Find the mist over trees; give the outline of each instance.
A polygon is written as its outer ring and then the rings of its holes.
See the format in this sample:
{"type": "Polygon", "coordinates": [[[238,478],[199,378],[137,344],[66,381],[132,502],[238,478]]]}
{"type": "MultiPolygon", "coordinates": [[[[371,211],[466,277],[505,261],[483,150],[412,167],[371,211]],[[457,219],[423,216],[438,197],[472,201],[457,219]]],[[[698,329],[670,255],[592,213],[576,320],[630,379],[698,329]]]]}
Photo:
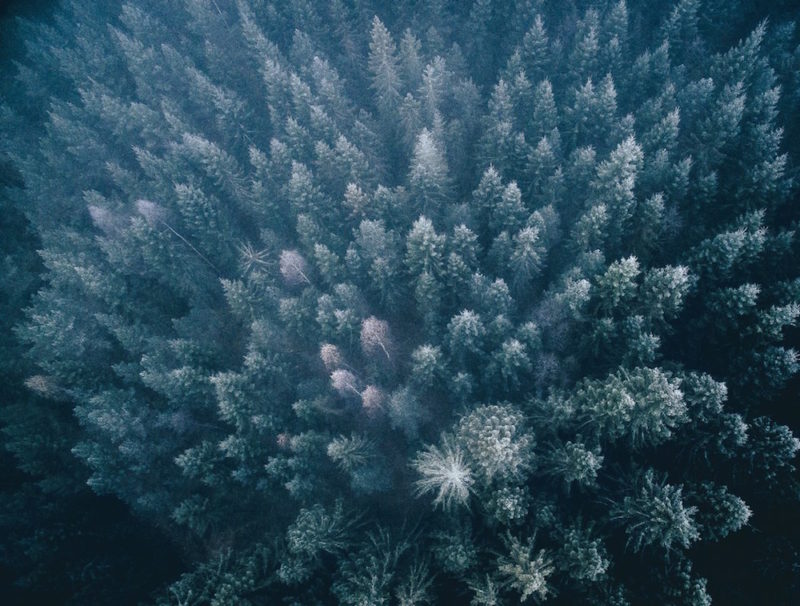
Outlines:
{"type": "Polygon", "coordinates": [[[2,493],[0,500],[0,580],[13,603],[213,605],[495,605],[523,603],[631,605],[794,604],[800,597],[800,506],[797,320],[800,313],[797,164],[800,157],[800,15],[791,2],[587,0],[452,1],[250,0],[61,0],[51,13],[3,21],[0,72],[0,326],[2,493]]]}

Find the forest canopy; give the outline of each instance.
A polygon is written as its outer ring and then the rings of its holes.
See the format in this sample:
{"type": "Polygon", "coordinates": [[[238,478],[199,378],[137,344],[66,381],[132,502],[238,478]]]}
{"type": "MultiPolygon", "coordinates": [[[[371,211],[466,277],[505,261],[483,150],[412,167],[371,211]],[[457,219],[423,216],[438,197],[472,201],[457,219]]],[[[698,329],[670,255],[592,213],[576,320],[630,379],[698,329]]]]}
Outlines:
{"type": "Polygon", "coordinates": [[[590,0],[373,1],[369,0],[62,0],[47,11],[3,22],[0,70],[0,326],[2,489],[0,496],[0,582],[18,603],[201,605],[421,605],[585,604],[613,606],[796,603],[800,595],[799,379],[800,251],[797,169],[800,152],[800,14],[791,2],[590,0]]]}

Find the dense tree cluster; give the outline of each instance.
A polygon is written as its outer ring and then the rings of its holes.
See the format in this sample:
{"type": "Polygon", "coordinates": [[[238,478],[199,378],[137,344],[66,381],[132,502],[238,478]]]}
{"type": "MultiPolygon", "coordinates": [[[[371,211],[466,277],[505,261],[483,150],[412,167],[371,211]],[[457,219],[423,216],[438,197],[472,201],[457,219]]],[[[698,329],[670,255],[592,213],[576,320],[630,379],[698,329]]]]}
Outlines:
{"type": "Polygon", "coordinates": [[[74,564],[57,582],[75,603],[241,604],[468,605],[527,603],[632,605],[794,603],[800,594],[800,476],[796,467],[800,417],[795,409],[800,288],[797,187],[800,40],[790,4],[776,3],[768,20],[745,1],[681,0],[656,6],[635,0],[316,1],[224,0],[62,1],[50,19],[19,20],[3,30],[20,45],[14,61],[3,63],[0,150],[2,297],[3,444],[19,470],[2,500],[2,574],[38,592],[56,554],[74,564]],[[179,571],[165,582],[140,556],[168,541],[180,555],[179,571]],[[72,512],[120,509],[103,521],[72,512]],[[72,556],[70,536],[94,536],[72,556]]]}

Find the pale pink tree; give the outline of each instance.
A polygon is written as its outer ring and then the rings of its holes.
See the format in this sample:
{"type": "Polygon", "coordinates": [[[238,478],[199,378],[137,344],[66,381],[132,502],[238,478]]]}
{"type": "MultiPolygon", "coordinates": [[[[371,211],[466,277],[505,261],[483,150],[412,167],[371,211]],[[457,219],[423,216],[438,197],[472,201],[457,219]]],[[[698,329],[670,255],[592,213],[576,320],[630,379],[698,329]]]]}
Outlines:
{"type": "Polygon", "coordinates": [[[369,416],[375,416],[384,409],[383,405],[385,398],[384,392],[379,388],[372,385],[368,385],[361,394],[362,403],[362,407],[365,413],[369,416]]]}
{"type": "Polygon", "coordinates": [[[89,205],[88,210],[94,225],[100,229],[108,235],[116,234],[123,226],[123,222],[121,218],[108,209],[94,205],[89,205]]]}
{"type": "Polygon", "coordinates": [[[155,226],[158,224],[163,224],[166,217],[166,213],[162,207],[149,200],[140,199],[135,202],[136,210],[145,220],[150,226],[155,226]]]}
{"type": "Polygon", "coordinates": [[[296,286],[303,283],[312,284],[308,277],[308,268],[307,263],[303,256],[296,250],[283,250],[280,255],[279,266],[280,272],[287,284],[291,286],[296,286]]]}
{"type": "Polygon", "coordinates": [[[387,360],[391,360],[390,352],[391,348],[391,338],[388,323],[373,316],[363,320],[360,336],[362,349],[365,354],[369,356],[375,355],[381,352],[386,356],[387,360]]]}
{"type": "Polygon", "coordinates": [[[355,375],[350,371],[342,369],[337,369],[331,373],[331,384],[334,390],[342,397],[354,397],[361,398],[361,393],[358,388],[358,381],[355,375]]]}
{"type": "Polygon", "coordinates": [[[328,343],[323,343],[320,348],[320,357],[327,371],[331,372],[343,366],[344,364],[343,358],[339,349],[336,345],[328,343]]]}

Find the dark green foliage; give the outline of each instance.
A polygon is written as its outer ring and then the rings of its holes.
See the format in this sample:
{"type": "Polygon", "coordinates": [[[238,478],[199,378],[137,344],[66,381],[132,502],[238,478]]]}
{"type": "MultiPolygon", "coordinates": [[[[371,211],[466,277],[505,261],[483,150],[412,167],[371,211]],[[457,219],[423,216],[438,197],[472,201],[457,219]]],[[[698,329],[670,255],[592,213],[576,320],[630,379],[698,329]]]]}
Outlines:
{"type": "Polygon", "coordinates": [[[4,470],[2,577],[18,583],[13,597],[110,604],[150,598],[159,604],[501,604],[505,603],[626,604],[793,603],[800,591],[792,574],[800,566],[797,385],[797,320],[800,310],[797,188],[798,37],[789,3],[777,3],[769,20],[754,3],[524,0],[459,2],[180,0],[98,3],[63,0],[50,20],[3,23],[13,61],[3,58],[0,153],[2,373],[4,470]],[[168,541],[180,552],[183,570],[165,582],[139,555],[168,541]],[[90,506],[109,514],[92,520],[90,506]]]}

